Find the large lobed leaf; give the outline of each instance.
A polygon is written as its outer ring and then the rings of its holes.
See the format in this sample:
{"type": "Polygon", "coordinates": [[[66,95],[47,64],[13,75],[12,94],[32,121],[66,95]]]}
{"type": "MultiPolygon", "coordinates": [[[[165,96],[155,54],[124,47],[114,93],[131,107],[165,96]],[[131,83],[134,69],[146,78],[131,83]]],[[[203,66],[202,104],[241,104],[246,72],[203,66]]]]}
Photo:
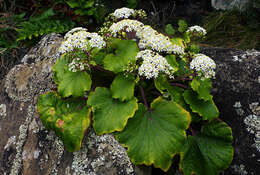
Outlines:
{"type": "Polygon", "coordinates": [[[91,87],[92,81],[90,75],[86,72],[79,71],[77,72],[72,72],[68,70],[68,65],[69,63],[65,56],[62,56],[55,64],[53,67],[54,76],[54,80],[57,85],[58,85],[58,93],[63,97],[67,97],[71,96],[76,97],[80,97],[84,96],[85,91],[89,91],[91,87]]]}
{"type": "Polygon", "coordinates": [[[128,67],[129,63],[135,63],[136,59],[135,57],[139,51],[138,47],[135,41],[130,40],[126,40],[114,39],[111,44],[112,49],[116,52],[115,53],[111,53],[107,55],[104,59],[104,68],[108,70],[112,71],[116,73],[123,72],[128,67]]]}
{"type": "Polygon", "coordinates": [[[183,95],[186,103],[189,104],[192,111],[192,112],[197,113],[201,116],[202,116],[203,120],[209,120],[215,118],[216,118],[219,116],[219,112],[217,108],[212,99],[211,99],[207,101],[202,100],[198,98],[198,96],[194,91],[190,90],[185,90],[184,94],[183,95]]]}
{"type": "Polygon", "coordinates": [[[93,126],[97,134],[111,133],[111,132],[123,130],[126,124],[128,119],[134,116],[135,112],[138,108],[137,99],[133,98],[130,100],[123,102],[120,101],[112,98],[112,94],[110,90],[106,88],[100,87],[95,88],[95,92],[91,92],[89,95],[88,101],[88,105],[92,106],[93,112],[93,122],[94,120],[93,126]]]}
{"type": "Polygon", "coordinates": [[[230,127],[225,123],[217,120],[213,120],[203,127],[200,134],[193,136],[189,136],[187,141],[183,148],[181,155],[180,169],[183,171],[184,175],[194,175],[192,174],[201,175],[218,175],[221,170],[228,168],[233,158],[233,148],[231,143],[232,141],[232,132],[230,127]]]}
{"type": "Polygon", "coordinates": [[[133,163],[138,164],[142,164],[149,165],[154,164],[155,167],[158,167],[165,171],[166,171],[170,168],[172,158],[175,154],[179,153],[181,148],[185,142],[186,138],[186,134],[185,132],[189,125],[191,119],[189,113],[186,111],[179,105],[172,101],[166,101],[160,97],[152,102],[150,111],[147,111],[143,104],[139,104],[139,108],[134,117],[129,120],[125,129],[121,132],[114,134],[119,142],[128,148],[127,152],[133,163]]]}
{"type": "Polygon", "coordinates": [[[42,121],[46,128],[50,129],[55,131],[56,135],[60,137],[63,141],[68,151],[72,152],[80,149],[83,137],[86,131],[90,124],[90,116],[91,110],[88,108],[83,100],[69,99],[64,100],[59,97],[55,92],[48,92],[50,93],[42,94],[39,98],[37,107],[38,113],[39,111],[41,121],[42,121]]]}
{"type": "Polygon", "coordinates": [[[132,99],[134,95],[135,81],[134,77],[130,75],[127,77],[122,74],[118,75],[117,75],[111,85],[111,87],[112,97],[117,99],[117,98],[121,100],[121,101],[128,100],[132,99]]]}
{"type": "Polygon", "coordinates": [[[210,91],[212,87],[210,79],[208,79],[202,80],[197,77],[195,78],[194,78],[190,84],[192,89],[197,92],[198,96],[199,99],[206,100],[204,101],[211,100],[213,98],[211,94],[210,95],[210,91]]]}

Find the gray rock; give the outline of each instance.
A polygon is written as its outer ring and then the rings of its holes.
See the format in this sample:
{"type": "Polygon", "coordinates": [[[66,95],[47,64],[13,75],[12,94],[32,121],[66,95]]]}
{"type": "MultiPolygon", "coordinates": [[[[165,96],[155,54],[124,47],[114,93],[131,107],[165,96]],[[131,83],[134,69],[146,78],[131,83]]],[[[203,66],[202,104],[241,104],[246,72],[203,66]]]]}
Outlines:
{"type": "Polygon", "coordinates": [[[236,8],[242,11],[246,10],[247,7],[250,1],[251,0],[211,0],[212,7],[213,7],[218,10],[229,10],[235,8],[236,8]]]}
{"type": "Polygon", "coordinates": [[[96,136],[92,129],[88,129],[88,133],[83,142],[81,151],[70,153],[65,150],[62,141],[56,137],[54,133],[45,129],[40,120],[36,110],[37,101],[39,94],[55,89],[56,87],[52,80],[52,75],[51,68],[57,58],[56,54],[62,40],[62,36],[55,34],[49,34],[43,38],[40,42],[25,55],[22,60],[22,64],[17,65],[12,68],[0,84],[0,100],[0,175],[55,175],[113,175],[151,175],[151,168],[141,167],[136,167],[132,164],[123,147],[116,141],[112,135],[96,136]]]}
{"type": "Polygon", "coordinates": [[[214,48],[202,48],[201,52],[209,56],[215,60],[217,66],[216,71],[216,77],[213,81],[213,90],[214,100],[220,112],[220,118],[227,123],[232,128],[234,140],[233,139],[234,153],[234,158],[231,167],[225,171],[224,175],[260,175],[260,139],[259,135],[260,125],[260,84],[258,80],[260,73],[260,52],[254,50],[244,51],[232,49],[214,48]]]}

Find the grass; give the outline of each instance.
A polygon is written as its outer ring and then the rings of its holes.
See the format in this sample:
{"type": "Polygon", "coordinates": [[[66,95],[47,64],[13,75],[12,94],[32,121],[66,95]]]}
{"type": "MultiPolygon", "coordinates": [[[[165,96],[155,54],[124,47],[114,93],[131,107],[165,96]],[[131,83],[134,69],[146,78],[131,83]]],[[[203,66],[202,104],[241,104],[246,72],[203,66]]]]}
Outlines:
{"type": "Polygon", "coordinates": [[[257,13],[251,12],[246,12],[242,13],[233,9],[232,11],[218,12],[213,12],[204,19],[204,27],[208,32],[207,36],[201,43],[203,44],[220,47],[236,48],[241,49],[255,49],[260,50],[260,17],[257,13]]]}

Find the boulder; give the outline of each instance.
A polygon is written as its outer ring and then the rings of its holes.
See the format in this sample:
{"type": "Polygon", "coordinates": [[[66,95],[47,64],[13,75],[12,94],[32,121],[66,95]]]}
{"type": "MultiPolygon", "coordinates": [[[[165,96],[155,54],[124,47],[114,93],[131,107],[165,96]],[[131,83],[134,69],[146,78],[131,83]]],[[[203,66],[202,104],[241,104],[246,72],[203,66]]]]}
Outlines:
{"type": "Polygon", "coordinates": [[[127,175],[147,175],[151,174],[151,168],[138,166],[134,166],[127,155],[126,150],[115,140],[113,136],[109,134],[101,136],[96,135],[93,129],[89,129],[82,145],[82,149],[77,152],[71,153],[67,152],[64,148],[62,141],[56,137],[54,133],[45,129],[40,120],[36,110],[37,101],[39,94],[55,89],[56,87],[52,80],[52,75],[51,68],[57,58],[57,51],[63,39],[60,35],[54,34],[50,34],[45,36],[42,40],[25,55],[21,61],[21,64],[15,66],[9,71],[4,80],[0,82],[0,168],[0,175],[56,175],[127,175]]]}
{"type": "Polygon", "coordinates": [[[250,0],[211,0],[212,7],[213,7],[218,10],[230,10],[234,8],[236,8],[242,11],[244,11],[247,7],[249,4],[250,0]]]}
{"type": "Polygon", "coordinates": [[[212,92],[214,96],[214,100],[220,112],[220,118],[227,123],[232,128],[234,140],[233,139],[234,153],[234,159],[229,169],[225,171],[225,175],[260,175],[260,52],[254,50],[248,51],[244,51],[231,49],[217,48],[202,48],[201,52],[209,56],[215,60],[217,66],[216,71],[216,77],[213,81],[213,87],[212,92]]]}

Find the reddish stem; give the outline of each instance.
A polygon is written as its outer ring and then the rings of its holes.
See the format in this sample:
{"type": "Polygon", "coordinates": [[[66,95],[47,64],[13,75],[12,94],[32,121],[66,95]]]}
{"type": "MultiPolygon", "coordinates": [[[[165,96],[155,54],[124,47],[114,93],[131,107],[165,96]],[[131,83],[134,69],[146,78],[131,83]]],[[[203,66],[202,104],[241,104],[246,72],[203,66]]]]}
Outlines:
{"type": "Polygon", "coordinates": [[[141,92],[142,97],[147,110],[148,111],[149,111],[149,107],[146,99],[143,87],[140,85],[139,88],[141,92]]]}
{"type": "Polygon", "coordinates": [[[170,85],[175,86],[181,87],[182,88],[187,89],[189,88],[185,85],[178,83],[170,83],[170,85]]]}

